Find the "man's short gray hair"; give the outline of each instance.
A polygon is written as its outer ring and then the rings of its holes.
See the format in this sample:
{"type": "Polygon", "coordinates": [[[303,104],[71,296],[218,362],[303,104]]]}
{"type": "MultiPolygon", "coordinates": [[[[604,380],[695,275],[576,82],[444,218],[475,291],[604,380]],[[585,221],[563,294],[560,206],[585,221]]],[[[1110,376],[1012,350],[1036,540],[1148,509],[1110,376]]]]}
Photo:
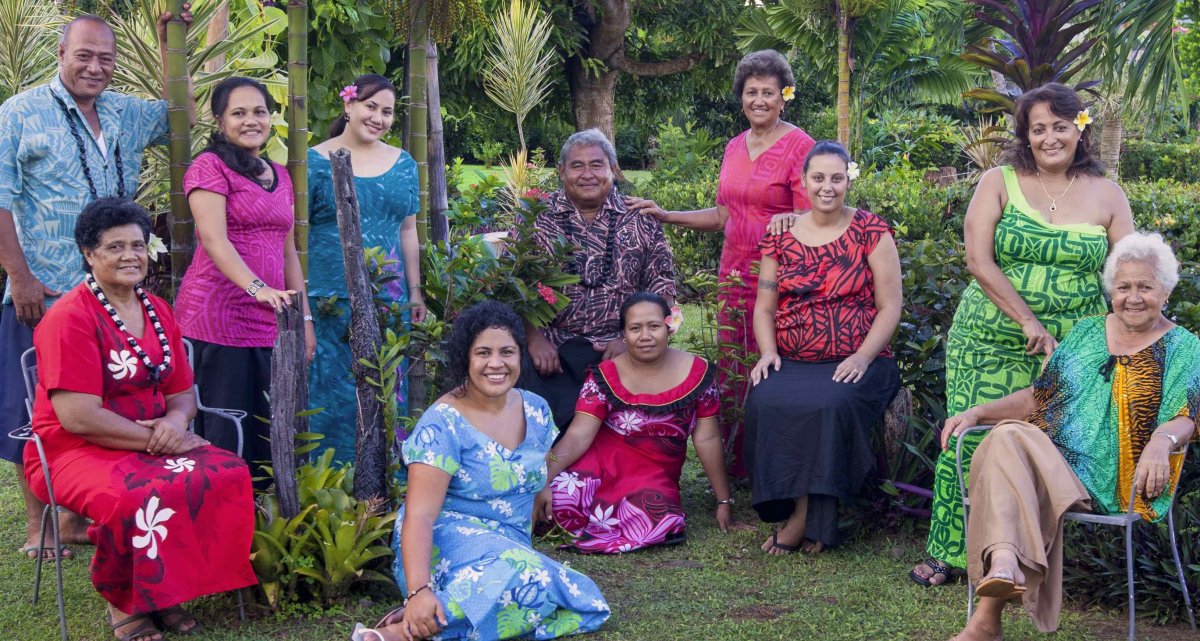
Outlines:
{"type": "Polygon", "coordinates": [[[90,14],[83,14],[67,22],[63,25],[60,33],[59,45],[64,46],[69,36],[70,29],[76,24],[82,22],[89,22],[95,24],[102,25],[112,33],[115,40],[115,31],[109,23],[101,17],[90,14]]]}
{"type": "Polygon", "coordinates": [[[617,168],[617,158],[615,148],[602,131],[597,128],[593,128],[574,133],[565,142],[561,150],[558,162],[559,170],[565,168],[566,159],[572,150],[578,147],[599,147],[604,153],[613,169],[617,168]]]}
{"type": "Polygon", "coordinates": [[[1111,295],[1115,282],[1117,270],[1122,263],[1130,261],[1141,262],[1153,268],[1157,282],[1170,294],[1179,281],[1179,263],[1172,249],[1159,233],[1135,231],[1121,239],[1113,246],[1104,266],[1102,278],[1105,291],[1111,295]]]}

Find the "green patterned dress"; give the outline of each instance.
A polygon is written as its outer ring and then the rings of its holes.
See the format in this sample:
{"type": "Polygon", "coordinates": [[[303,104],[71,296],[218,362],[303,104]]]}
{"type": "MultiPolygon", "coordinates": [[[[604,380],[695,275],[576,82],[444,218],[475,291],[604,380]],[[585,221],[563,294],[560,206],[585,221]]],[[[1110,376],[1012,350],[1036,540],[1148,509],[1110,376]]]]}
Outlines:
{"type": "MultiPolygon", "coordinates": [[[[1103,226],[1083,224],[1054,225],[1048,222],[1024,200],[1014,168],[1004,165],[1002,171],[1009,200],[995,229],[994,260],[1038,319],[1055,338],[1062,341],[1079,318],[1107,312],[1099,274],[1108,251],[1107,231],[1103,226]]],[[[972,282],[965,290],[950,329],[946,348],[947,416],[951,416],[1029,386],[1038,373],[1043,358],[1025,354],[1026,340],[1019,325],[1007,316],[989,299],[977,282],[972,282]]],[[[949,449],[940,455],[936,465],[932,518],[926,551],[934,558],[955,567],[965,567],[965,543],[961,499],[954,456],[956,441],[951,440],[949,449]]],[[[969,436],[964,444],[964,474],[969,468],[969,459],[983,436],[969,436]]]]}

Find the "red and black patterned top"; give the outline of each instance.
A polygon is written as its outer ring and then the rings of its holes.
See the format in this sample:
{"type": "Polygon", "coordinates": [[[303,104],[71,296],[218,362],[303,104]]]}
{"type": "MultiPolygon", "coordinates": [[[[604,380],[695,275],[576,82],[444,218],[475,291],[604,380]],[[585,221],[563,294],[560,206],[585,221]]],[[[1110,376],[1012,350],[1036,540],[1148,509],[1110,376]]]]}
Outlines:
{"type": "MultiPolygon", "coordinates": [[[[779,264],[777,276],[779,300],[775,317],[777,350],[781,358],[814,362],[841,360],[854,354],[862,344],[876,316],[873,276],[867,260],[884,233],[892,233],[887,221],[872,213],[860,209],[855,212],[849,227],[839,238],[820,246],[804,245],[790,232],[765,236],[760,245],[761,255],[773,257],[779,264]]],[[[890,344],[879,355],[892,356],[890,344]]]]}
{"type": "Polygon", "coordinates": [[[615,186],[600,211],[591,222],[585,221],[576,207],[561,190],[549,195],[547,208],[536,218],[537,242],[549,252],[552,241],[560,236],[578,247],[574,268],[584,282],[595,285],[590,287],[582,283],[565,287],[563,292],[571,302],[543,332],[556,347],[575,337],[582,337],[599,346],[619,337],[619,308],[626,298],[639,291],[650,291],[672,299],[675,295],[675,277],[672,255],[659,221],[650,216],[629,212],[615,186]],[[615,220],[611,268],[607,268],[609,249],[609,220],[615,220]]]}

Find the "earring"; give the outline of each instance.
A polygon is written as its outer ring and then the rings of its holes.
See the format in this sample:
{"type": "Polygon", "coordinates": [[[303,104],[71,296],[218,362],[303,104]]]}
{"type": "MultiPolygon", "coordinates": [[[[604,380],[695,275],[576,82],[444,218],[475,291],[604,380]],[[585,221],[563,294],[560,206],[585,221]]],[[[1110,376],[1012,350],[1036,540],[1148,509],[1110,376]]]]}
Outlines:
{"type": "Polygon", "coordinates": [[[349,120],[349,115],[346,113],[344,113],[342,117],[342,119],[348,122],[349,120]]]}

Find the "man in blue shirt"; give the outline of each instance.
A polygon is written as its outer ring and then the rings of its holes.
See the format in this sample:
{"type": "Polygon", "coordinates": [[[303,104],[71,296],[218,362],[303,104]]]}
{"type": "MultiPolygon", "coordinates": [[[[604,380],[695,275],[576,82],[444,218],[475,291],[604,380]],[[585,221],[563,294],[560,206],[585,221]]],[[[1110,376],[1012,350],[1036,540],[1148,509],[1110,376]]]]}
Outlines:
{"type": "MultiPolygon", "coordinates": [[[[25,409],[25,390],[19,361],[22,353],[32,346],[33,329],[54,299],[83,280],[74,237],[75,220],[86,204],[97,198],[111,196],[133,197],[138,187],[144,147],[165,142],[168,127],[166,100],[143,100],[110,91],[116,56],[115,32],[102,18],[82,15],[64,26],[58,49],[59,72],[51,82],[19,94],[0,105],[0,264],[8,274],[0,317],[0,458],[15,462],[26,501],[28,520],[26,554],[52,557],[56,551],[40,549],[39,532],[43,504],[28,491],[21,463],[24,442],[9,438],[8,433],[29,421],[25,409]]],[[[64,519],[64,541],[87,543],[84,522],[76,517],[64,519]]],[[[157,27],[164,72],[166,68],[165,29],[170,13],[160,16],[157,27]]],[[[182,18],[187,25],[192,19],[186,3],[182,18]]],[[[194,99],[191,109],[194,124],[194,99]]]]}

